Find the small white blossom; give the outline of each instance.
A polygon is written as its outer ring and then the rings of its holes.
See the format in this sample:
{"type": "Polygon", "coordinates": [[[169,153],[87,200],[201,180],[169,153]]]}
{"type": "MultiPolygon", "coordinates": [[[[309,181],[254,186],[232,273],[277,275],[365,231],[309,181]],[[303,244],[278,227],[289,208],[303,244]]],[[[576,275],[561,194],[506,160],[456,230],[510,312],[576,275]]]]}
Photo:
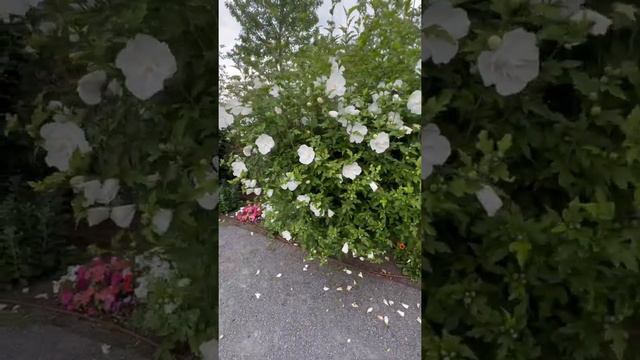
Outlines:
{"type": "Polygon", "coordinates": [[[128,228],[130,225],[135,215],[136,207],[133,203],[128,205],[124,205],[113,207],[111,210],[110,218],[116,225],[122,228],[128,228]]]}
{"type": "Polygon", "coordinates": [[[407,102],[407,107],[411,113],[419,115],[421,115],[422,101],[421,90],[415,90],[410,96],[407,102]]]}
{"type": "Polygon", "coordinates": [[[298,201],[306,203],[309,203],[311,199],[310,198],[308,195],[298,195],[296,199],[298,201]]]}
{"type": "Polygon", "coordinates": [[[389,136],[386,132],[382,132],[377,134],[376,134],[370,142],[369,144],[372,150],[373,150],[377,153],[382,153],[388,149],[389,147],[390,141],[389,136]]]}
{"type": "Polygon", "coordinates": [[[589,32],[594,35],[605,35],[612,22],[610,19],[599,13],[595,11],[588,9],[581,9],[571,16],[571,20],[578,22],[584,21],[589,22],[593,24],[590,29],[589,32]]]}
{"type": "Polygon", "coordinates": [[[247,172],[248,170],[244,162],[237,160],[231,164],[234,177],[241,177],[243,172],[247,172]]]}
{"type": "Polygon", "coordinates": [[[354,163],[348,164],[343,166],[342,172],[342,176],[343,176],[352,180],[354,180],[357,176],[361,174],[362,170],[360,166],[355,161],[354,163]]]}
{"type": "Polygon", "coordinates": [[[277,85],[273,85],[270,89],[269,94],[274,97],[278,98],[279,96],[279,91],[282,89],[277,85]]]}
{"type": "Polygon", "coordinates": [[[300,163],[307,165],[312,163],[315,157],[315,153],[312,147],[310,147],[306,145],[302,145],[298,148],[297,152],[299,159],[300,163]]]}
{"type": "Polygon", "coordinates": [[[281,235],[285,240],[290,241],[292,238],[292,236],[290,232],[285,230],[285,231],[282,232],[281,235]]]}
{"type": "Polygon", "coordinates": [[[152,230],[160,235],[164,234],[168,229],[172,221],[173,215],[173,211],[169,209],[159,208],[155,213],[152,218],[152,230]]]}
{"type": "Polygon", "coordinates": [[[343,96],[346,90],[346,80],[342,73],[344,69],[341,67],[339,65],[333,57],[330,61],[332,65],[331,72],[330,76],[326,82],[325,91],[329,98],[331,99],[337,96],[339,97],[343,96]]]}
{"type": "Polygon", "coordinates": [[[275,113],[279,115],[282,114],[282,109],[279,107],[275,107],[274,109],[275,113]]]}
{"type": "Polygon", "coordinates": [[[65,171],[69,170],[70,162],[73,153],[77,150],[84,154],[92,150],[86,139],[84,132],[79,126],[72,122],[54,122],[43,125],[40,130],[41,137],[45,140],[42,146],[47,152],[45,159],[46,164],[61,171],[65,171]]]}
{"type": "Polygon", "coordinates": [[[439,0],[431,3],[423,13],[422,22],[422,29],[434,26],[445,31],[450,35],[452,39],[443,38],[433,35],[422,35],[423,60],[431,59],[436,64],[445,64],[451,61],[458,51],[459,46],[457,41],[467,35],[470,25],[470,21],[465,10],[453,7],[449,0],[439,0]]]}
{"type": "Polygon", "coordinates": [[[347,244],[346,241],[343,245],[343,246],[341,250],[344,254],[347,254],[349,250],[348,242],[347,244]]]}
{"type": "Polygon", "coordinates": [[[228,127],[233,124],[234,120],[234,116],[228,113],[227,113],[223,106],[219,106],[219,115],[218,119],[219,123],[219,129],[222,130],[226,129],[228,127]]]}
{"type": "Polygon", "coordinates": [[[476,196],[479,201],[482,205],[486,212],[489,217],[493,217],[497,211],[501,208],[503,204],[500,198],[496,193],[493,188],[485,184],[481,189],[476,192],[476,196]]]}
{"type": "Polygon", "coordinates": [[[360,143],[364,140],[364,136],[368,133],[368,131],[367,127],[360,123],[355,123],[352,125],[348,125],[347,128],[347,132],[349,135],[349,141],[353,143],[360,143]]]}
{"type": "Polygon", "coordinates": [[[422,178],[425,179],[432,174],[434,164],[435,165],[440,165],[444,164],[450,155],[451,151],[450,143],[444,136],[440,135],[440,131],[436,124],[431,123],[424,127],[422,133],[422,178]]]}
{"type": "Polygon", "coordinates": [[[97,70],[92,72],[85,75],[79,79],[77,87],[77,91],[81,99],[85,104],[90,105],[96,105],[100,103],[102,99],[101,95],[103,86],[106,81],[106,75],[105,71],[101,70],[97,70]]]}
{"type": "Polygon", "coordinates": [[[330,111],[329,110],[328,115],[333,118],[337,118],[338,114],[339,115],[337,111],[332,111],[334,110],[330,111]]]}
{"type": "Polygon", "coordinates": [[[264,155],[268,154],[275,145],[275,143],[272,137],[266,134],[262,134],[256,139],[255,144],[257,145],[258,149],[259,152],[264,155]]]}
{"type": "Polygon", "coordinates": [[[133,95],[142,100],[146,100],[163,89],[164,81],[172,77],[177,70],[176,60],[166,43],[159,41],[153,37],[145,34],[138,34],[133,38],[128,41],[126,47],[121,50],[118,54],[115,63],[116,67],[122,71],[126,78],[125,85],[133,95]]]}
{"type": "Polygon", "coordinates": [[[500,46],[496,50],[482,51],[478,58],[478,69],[485,86],[495,85],[498,93],[503,96],[506,96],[518,93],[524,89],[529,82],[536,78],[539,74],[539,52],[536,42],[536,35],[528,32],[520,27],[505,34],[500,46]]]}
{"type": "Polygon", "coordinates": [[[369,183],[370,188],[371,188],[373,192],[377,191],[378,187],[378,185],[374,182],[373,181],[369,183]]]}

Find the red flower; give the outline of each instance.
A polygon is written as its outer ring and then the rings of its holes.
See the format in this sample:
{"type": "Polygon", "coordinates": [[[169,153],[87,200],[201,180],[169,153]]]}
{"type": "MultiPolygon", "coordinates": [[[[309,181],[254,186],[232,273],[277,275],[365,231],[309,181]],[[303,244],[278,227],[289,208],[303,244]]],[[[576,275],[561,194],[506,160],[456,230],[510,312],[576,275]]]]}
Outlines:
{"type": "Polygon", "coordinates": [[[401,242],[398,246],[400,250],[404,250],[406,247],[406,245],[405,244],[401,242]]]}

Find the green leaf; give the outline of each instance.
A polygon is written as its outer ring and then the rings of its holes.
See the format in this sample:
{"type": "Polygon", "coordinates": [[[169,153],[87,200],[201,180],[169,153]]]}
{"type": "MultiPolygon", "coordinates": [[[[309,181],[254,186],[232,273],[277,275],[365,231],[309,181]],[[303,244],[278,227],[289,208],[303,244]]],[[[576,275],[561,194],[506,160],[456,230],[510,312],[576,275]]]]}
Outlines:
{"type": "Polygon", "coordinates": [[[528,258],[529,253],[532,248],[530,242],[523,240],[512,242],[509,246],[510,251],[516,254],[517,261],[521,268],[523,268],[528,258]]]}

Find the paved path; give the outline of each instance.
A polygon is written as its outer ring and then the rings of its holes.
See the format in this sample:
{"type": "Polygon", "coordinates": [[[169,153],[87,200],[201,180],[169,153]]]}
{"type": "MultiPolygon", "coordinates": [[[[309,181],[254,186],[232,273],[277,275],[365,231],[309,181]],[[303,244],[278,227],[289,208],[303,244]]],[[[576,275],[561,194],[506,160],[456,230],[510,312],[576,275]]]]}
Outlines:
{"type": "Polygon", "coordinates": [[[220,343],[219,352],[221,360],[404,360],[420,360],[420,345],[421,337],[419,315],[420,291],[404,285],[374,277],[359,278],[355,270],[350,275],[331,266],[319,266],[317,262],[303,262],[304,256],[299,248],[271,240],[262,235],[234,226],[222,223],[219,232],[219,279],[220,343]],[[377,315],[388,316],[389,325],[378,319],[377,315]],[[392,306],[384,305],[383,299],[394,301],[392,306]],[[370,314],[366,312],[369,307],[374,308],[370,314]],[[397,310],[404,312],[403,318],[397,310]],[[354,286],[347,292],[348,285],[354,286]],[[307,272],[302,270],[308,264],[307,272]],[[344,291],[336,291],[341,286],[344,291]],[[407,310],[401,303],[408,305],[407,310]],[[325,286],[331,289],[324,291],[325,286]]]}

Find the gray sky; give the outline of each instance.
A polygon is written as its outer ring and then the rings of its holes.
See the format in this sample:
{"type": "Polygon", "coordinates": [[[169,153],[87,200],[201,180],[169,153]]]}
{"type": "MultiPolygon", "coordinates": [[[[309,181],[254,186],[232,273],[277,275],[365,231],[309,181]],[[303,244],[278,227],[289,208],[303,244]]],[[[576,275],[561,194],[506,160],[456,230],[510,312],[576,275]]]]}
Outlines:
{"type": "MultiPolygon", "coordinates": [[[[223,47],[219,51],[226,52],[234,46],[241,30],[240,26],[231,15],[224,4],[228,0],[219,1],[219,44],[223,47]]],[[[333,16],[333,20],[338,26],[346,24],[346,15],[342,9],[342,5],[347,9],[356,4],[357,0],[343,0],[337,5],[333,16]]],[[[319,19],[319,24],[322,28],[327,25],[327,21],[331,19],[329,12],[331,5],[331,0],[324,0],[317,12],[319,19]]],[[[233,67],[233,63],[227,60],[220,59],[221,65],[226,65],[227,71],[230,75],[236,74],[240,74],[238,70],[233,67]]],[[[412,0],[414,7],[420,6],[420,1],[416,0],[412,0]]]]}

